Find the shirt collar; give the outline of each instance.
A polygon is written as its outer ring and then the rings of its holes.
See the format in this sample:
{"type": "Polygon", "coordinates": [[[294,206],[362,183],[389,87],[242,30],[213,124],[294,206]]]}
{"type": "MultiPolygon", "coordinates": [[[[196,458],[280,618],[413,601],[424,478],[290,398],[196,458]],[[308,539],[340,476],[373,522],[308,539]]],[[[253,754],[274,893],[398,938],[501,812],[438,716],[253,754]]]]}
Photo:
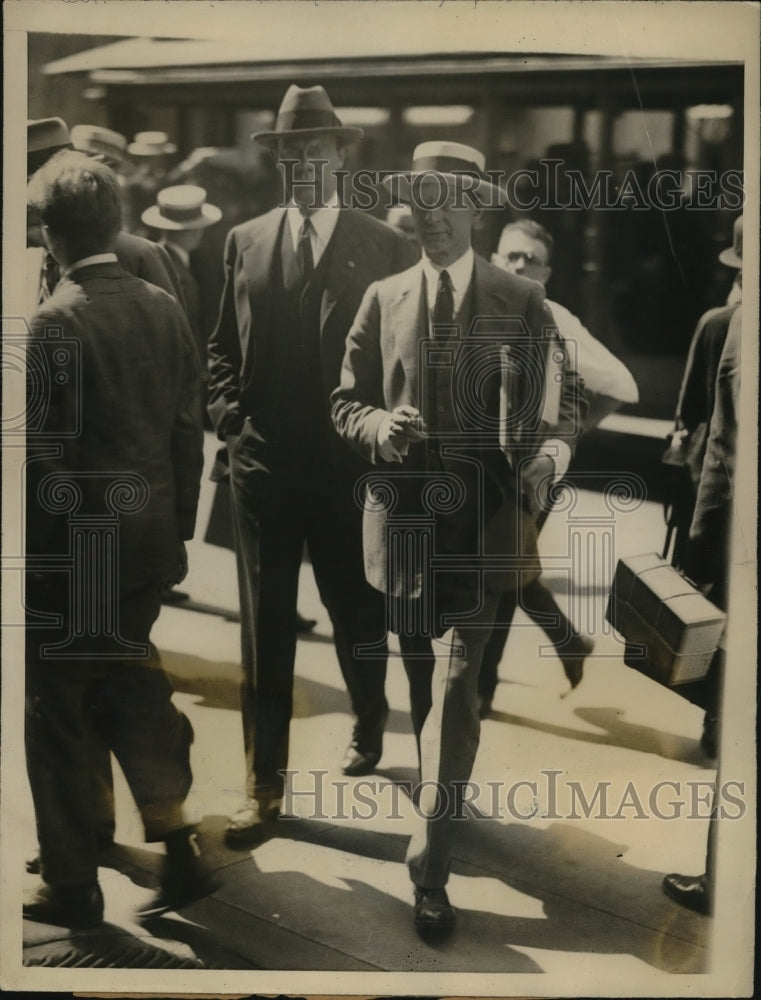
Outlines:
{"type": "Polygon", "coordinates": [[[76,261],[67,268],[62,270],[61,277],[65,277],[71,274],[75,270],[91,265],[105,263],[118,263],[117,255],[113,252],[108,252],[88,256],[76,261]]]}
{"type": "Polygon", "coordinates": [[[468,247],[465,253],[453,263],[444,267],[434,264],[426,254],[422,254],[422,264],[427,286],[427,295],[429,308],[433,308],[437,291],[440,271],[446,270],[450,277],[452,285],[455,312],[459,307],[471,281],[474,264],[474,253],[472,247],[468,247]]]}
{"type": "MultiPolygon", "coordinates": [[[[318,209],[308,216],[313,228],[312,243],[316,241],[319,248],[324,249],[330,240],[338,221],[341,206],[335,191],[327,205],[318,209]]],[[[295,204],[291,203],[287,209],[289,225],[293,241],[294,249],[297,245],[299,233],[306,217],[295,204]]]]}

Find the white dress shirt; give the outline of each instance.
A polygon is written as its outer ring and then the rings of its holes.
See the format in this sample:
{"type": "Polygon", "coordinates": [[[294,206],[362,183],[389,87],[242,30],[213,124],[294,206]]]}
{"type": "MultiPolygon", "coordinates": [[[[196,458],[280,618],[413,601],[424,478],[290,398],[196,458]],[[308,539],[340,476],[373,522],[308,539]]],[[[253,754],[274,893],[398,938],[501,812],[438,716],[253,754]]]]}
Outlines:
{"type": "Polygon", "coordinates": [[[68,268],[61,270],[61,279],[69,276],[73,271],[90,265],[104,263],[118,263],[117,255],[113,252],[108,252],[88,256],[72,263],[68,268]]]}
{"type": "Polygon", "coordinates": [[[455,316],[461,306],[472,280],[474,261],[474,252],[470,246],[461,257],[450,265],[442,267],[431,261],[424,253],[421,260],[426,283],[426,292],[429,316],[432,316],[437,294],[440,273],[445,269],[448,273],[451,281],[453,294],[453,311],[455,316]]]}
{"type": "Polygon", "coordinates": [[[287,207],[287,217],[292,239],[294,252],[297,252],[299,236],[305,218],[309,218],[311,223],[310,238],[314,266],[317,266],[332,236],[338,221],[341,208],[337,193],[334,193],[327,206],[321,208],[308,215],[304,215],[294,203],[287,207]]]}

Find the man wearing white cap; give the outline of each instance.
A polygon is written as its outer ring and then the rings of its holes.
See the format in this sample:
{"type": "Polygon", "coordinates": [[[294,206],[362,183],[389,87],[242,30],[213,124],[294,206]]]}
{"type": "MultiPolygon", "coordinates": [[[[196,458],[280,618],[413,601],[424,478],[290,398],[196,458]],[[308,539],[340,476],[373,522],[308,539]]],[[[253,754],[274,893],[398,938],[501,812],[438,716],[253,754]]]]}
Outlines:
{"type": "Polygon", "coordinates": [[[540,574],[534,516],[545,504],[550,484],[565,472],[587,406],[576,375],[568,370],[540,284],[509,275],[473,254],[471,232],[484,207],[501,203],[501,192],[484,179],[485,161],[480,151],[458,143],[428,141],[415,149],[411,173],[386,179],[410,205],[424,256],[418,265],[369,287],[348,337],[339,388],[333,394],[332,418],[339,433],[379,470],[368,482],[363,529],[366,574],[371,584],[386,595],[410,684],[413,723],[419,740],[422,779],[419,817],[406,857],[415,890],[415,923],[420,933],[450,931],[456,918],[446,893],[456,816],[460,813],[462,791],[469,780],[479,740],[477,680],[484,648],[494,624],[500,593],[515,592],[540,574]],[[559,380],[553,406],[545,377],[546,357],[555,358],[559,380]]]}
{"type": "Polygon", "coordinates": [[[337,172],[344,166],[349,146],[363,136],[362,129],[343,126],[323,88],[291,86],[284,95],[273,130],[252,137],[274,153],[285,173],[288,204],[230,230],[225,253],[226,280],[218,323],[209,341],[209,412],[229,460],[241,605],[242,709],[247,769],[245,802],[227,823],[227,842],[241,844],[258,838],[277,817],[284,791],[284,772],[287,767],[296,640],[296,602],[303,547],[307,543],[320,596],[331,618],[337,655],[355,717],[354,734],[342,765],[346,775],[369,774],[379,761],[388,709],[384,691],[387,654],[382,599],[366,582],[362,567],[361,512],[354,499],[354,484],[367,467],[336,435],[329,418],[329,395],[338,382],[347,333],[368,284],[411,265],[415,252],[403,237],[370,216],[339,204],[337,172]]]}
{"type": "Polygon", "coordinates": [[[156,204],[142,212],[142,221],[150,229],[159,230],[161,234],[159,243],[166,251],[179,278],[185,300],[188,319],[199,349],[199,355],[203,360],[206,351],[201,322],[199,293],[197,283],[190,266],[190,253],[199,246],[205,230],[219,221],[223,215],[219,207],[206,203],[206,192],[202,187],[194,185],[175,185],[158,192],[156,204]]]}

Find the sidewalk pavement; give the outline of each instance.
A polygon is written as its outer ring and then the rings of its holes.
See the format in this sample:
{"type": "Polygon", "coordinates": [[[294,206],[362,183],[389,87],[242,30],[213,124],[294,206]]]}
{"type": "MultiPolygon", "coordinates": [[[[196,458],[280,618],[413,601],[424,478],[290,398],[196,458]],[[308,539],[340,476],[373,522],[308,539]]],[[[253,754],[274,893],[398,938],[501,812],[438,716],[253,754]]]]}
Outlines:
{"type": "MultiPolygon", "coordinates": [[[[572,512],[554,512],[541,536],[546,581],[581,630],[596,637],[581,686],[569,694],[560,663],[537,627],[521,616],[508,641],[492,715],[484,722],[473,781],[478,813],[461,824],[448,894],[459,915],[454,936],[435,946],[419,940],[412,924],[412,888],[403,862],[415,807],[409,795],[417,780],[415,743],[409,719],[406,680],[399,656],[390,657],[387,692],[391,710],[381,764],[369,779],[346,779],[339,766],[351,733],[351,719],[326,617],[308,563],[303,568],[298,609],[319,624],[298,641],[288,797],[274,836],[251,849],[230,851],[223,843],[224,821],[242,799],[244,768],[238,697],[239,632],[234,620],[180,606],[166,606],[152,634],[176,688],[175,702],[190,718],[197,735],[191,752],[195,780],[187,803],[205,857],[217,874],[220,886],[210,897],[140,926],[133,913],[156,887],[162,847],[143,844],[139,818],[116,766],[117,846],[102,858],[100,876],[106,902],[106,924],[99,930],[78,933],[24,921],[24,962],[28,965],[109,965],[117,967],[500,973],[564,973],[579,956],[600,983],[617,982],[644,969],[695,974],[708,969],[711,921],[679,907],[664,896],[659,883],[667,871],[703,872],[708,819],[675,821],[657,818],[670,812],[671,785],[653,802],[650,790],[660,782],[712,781],[715,773],[699,748],[702,713],[684,699],[623,665],[621,641],[603,623],[613,550],[617,556],[659,550],[665,530],[659,505],[632,503],[612,521],[608,502],[601,493],[583,492],[572,512]]],[[[234,554],[196,540],[189,547],[191,571],[182,587],[196,604],[237,610],[234,554]]],[[[30,855],[36,846],[31,801],[25,803],[22,835],[30,855]]],[[[202,537],[211,504],[211,488],[205,479],[197,535],[202,537]]]]}

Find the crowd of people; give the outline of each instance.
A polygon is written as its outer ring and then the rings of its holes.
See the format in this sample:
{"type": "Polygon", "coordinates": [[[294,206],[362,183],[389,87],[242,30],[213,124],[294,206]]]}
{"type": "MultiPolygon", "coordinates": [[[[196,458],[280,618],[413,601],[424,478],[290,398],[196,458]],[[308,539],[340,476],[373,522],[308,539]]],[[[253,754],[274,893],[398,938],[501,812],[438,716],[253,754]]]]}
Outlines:
{"type": "MultiPolygon", "coordinates": [[[[406,859],[414,889],[414,923],[421,934],[450,932],[456,919],[446,891],[455,834],[458,797],[472,772],[482,719],[489,714],[511,620],[519,606],[543,626],[556,648],[571,689],[580,683],[592,643],[567,619],[542,581],[537,541],[582,433],[639,395],[630,371],[567,308],[544,297],[554,252],[551,233],[536,221],[508,223],[490,262],[473,252],[472,234],[480,219],[479,199],[501,199],[479,150],[453,141],[427,141],[413,150],[410,168],[386,179],[400,199],[385,223],[340,201],[338,178],[363,130],[342,125],[325,90],[292,85],[285,94],[272,128],[251,138],[282,167],[291,187],[279,207],[241,218],[212,203],[192,171],[211,156],[190,156],[183,174],[168,167],[175,144],[162,132],[141,132],[131,141],[107,128],[44,119],[28,123],[27,288],[32,341],[77,345],[79,379],[44,386],[44,421],[28,438],[27,517],[27,760],[40,852],[27,866],[42,876],[23,913],[32,920],[91,927],[104,919],[96,862],[115,835],[110,753],[117,757],[142,816],[146,839],[165,841],[165,865],[159,890],[143,915],[180,907],[214,888],[182,809],[190,784],[191,723],[171,703],[171,687],[149,637],[163,598],[187,573],[186,541],[195,535],[205,418],[221,444],[212,475],[227,490],[240,597],[241,666],[240,695],[247,777],[240,806],[228,819],[224,838],[233,846],[255,844],[274,829],[282,806],[292,712],[299,573],[307,547],[355,720],[341,768],[348,777],[371,774],[381,760],[388,707],[385,692],[388,631],[397,632],[407,676],[423,793],[406,859]],[[218,302],[214,324],[192,258],[204,237],[225,228],[224,251],[207,276],[218,302]]],[[[729,319],[736,306],[722,313],[723,337],[698,330],[679,407],[679,431],[704,430],[700,467],[718,473],[715,447],[729,448],[728,415],[715,427],[711,415],[732,398],[729,319]]],[[[697,468],[698,499],[692,535],[679,552],[715,551],[725,538],[702,498],[719,494],[697,468]]],[[[719,666],[706,701],[707,720],[718,718],[719,666]]],[[[667,891],[693,906],[696,890],[671,878],[667,891]]]]}

